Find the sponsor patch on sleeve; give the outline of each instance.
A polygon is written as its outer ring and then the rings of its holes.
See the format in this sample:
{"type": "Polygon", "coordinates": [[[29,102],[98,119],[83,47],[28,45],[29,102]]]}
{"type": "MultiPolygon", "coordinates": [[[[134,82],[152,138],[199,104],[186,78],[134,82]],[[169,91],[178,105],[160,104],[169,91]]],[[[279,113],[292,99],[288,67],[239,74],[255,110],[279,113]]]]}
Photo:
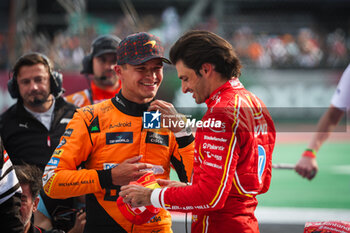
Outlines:
{"type": "Polygon", "coordinates": [[[106,170],[111,169],[119,165],[120,164],[114,163],[103,163],[103,170],[106,170]]]}
{"type": "Polygon", "coordinates": [[[57,167],[57,166],[59,163],[60,159],[55,157],[51,157],[50,161],[48,162],[47,166],[53,166],[57,167]]]}
{"type": "Polygon", "coordinates": [[[44,187],[45,186],[49,179],[56,173],[54,173],[54,169],[52,166],[50,167],[45,168],[45,171],[42,179],[43,183],[44,187]]]}
{"type": "Polygon", "coordinates": [[[64,151],[63,149],[57,149],[53,152],[53,156],[60,157],[64,151]]]}
{"type": "Polygon", "coordinates": [[[67,129],[66,129],[63,135],[63,136],[70,137],[73,131],[73,129],[69,128],[67,129]]]}
{"type": "Polygon", "coordinates": [[[63,137],[59,144],[56,148],[58,149],[61,148],[65,143],[66,145],[66,139],[64,138],[63,137]]]}

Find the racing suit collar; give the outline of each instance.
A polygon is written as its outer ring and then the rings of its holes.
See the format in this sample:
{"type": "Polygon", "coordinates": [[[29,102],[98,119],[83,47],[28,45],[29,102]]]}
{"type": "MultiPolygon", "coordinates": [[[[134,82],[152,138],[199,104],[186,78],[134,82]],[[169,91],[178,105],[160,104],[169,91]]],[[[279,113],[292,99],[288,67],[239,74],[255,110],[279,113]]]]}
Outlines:
{"type": "Polygon", "coordinates": [[[135,103],[128,100],[119,92],[113,99],[112,97],[112,102],[118,110],[128,115],[139,117],[143,116],[143,112],[147,111],[148,107],[149,109],[150,104],[153,100],[152,101],[148,103],[142,104],[135,103]]]}
{"type": "Polygon", "coordinates": [[[221,93],[228,89],[232,88],[235,89],[239,89],[244,88],[243,84],[237,79],[239,78],[234,78],[229,80],[225,83],[212,92],[209,97],[205,102],[207,106],[210,106],[212,102],[217,100],[220,97],[221,93]]]}

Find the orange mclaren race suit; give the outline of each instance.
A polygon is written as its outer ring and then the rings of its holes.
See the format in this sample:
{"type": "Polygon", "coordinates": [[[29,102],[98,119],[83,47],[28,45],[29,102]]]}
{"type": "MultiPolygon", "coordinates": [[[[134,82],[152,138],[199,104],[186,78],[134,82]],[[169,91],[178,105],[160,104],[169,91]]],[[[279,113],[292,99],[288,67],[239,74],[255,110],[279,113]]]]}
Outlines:
{"type": "Polygon", "coordinates": [[[264,193],[269,189],[271,177],[272,155],[275,142],[275,128],[272,119],[263,103],[253,94],[246,90],[238,80],[234,79],[227,82],[212,93],[206,101],[208,109],[202,120],[203,127],[197,128],[195,143],[194,171],[192,185],[180,188],[172,188],[156,189],[152,192],[151,201],[154,206],[164,208],[168,210],[186,212],[192,212],[192,233],[207,232],[234,232],[238,233],[245,232],[259,232],[257,220],[254,214],[257,203],[256,195],[264,193]],[[220,124],[211,124],[219,120],[220,124]],[[209,124],[204,123],[209,121],[209,124]]]}
{"type": "Polygon", "coordinates": [[[117,89],[113,90],[104,90],[95,85],[93,81],[90,84],[91,88],[89,89],[85,89],[81,91],[72,94],[65,97],[66,101],[73,104],[78,107],[83,107],[88,105],[95,104],[114,97],[120,90],[121,88],[121,82],[119,79],[119,86],[117,89]]]}
{"type": "Polygon", "coordinates": [[[155,174],[156,178],[169,179],[170,163],[173,165],[180,179],[185,182],[189,180],[192,173],[194,144],[194,139],[193,135],[176,138],[170,130],[165,128],[155,129],[143,129],[142,113],[148,110],[149,104],[136,104],[125,99],[120,93],[113,98],[94,105],[88,106],[78,109],[73,118],[67,126],[66,130],[46,167],[43,177],[44,190],[51,198],[64,198],[86,194],[86,201],[87,221],[84,232],[171,232],[171,218],[169,212],[163,209],[147,223],[140,225],[133,225],[122,215],[117,206],[117,200],[120,186],[112,186],[111,172],[112,168],[127,159],[139,155],[143,155],[141,162],[149,163],[156,166],[155,174]],[[84,164],[85,169],[75,170],[80,164],[84,164]]]}

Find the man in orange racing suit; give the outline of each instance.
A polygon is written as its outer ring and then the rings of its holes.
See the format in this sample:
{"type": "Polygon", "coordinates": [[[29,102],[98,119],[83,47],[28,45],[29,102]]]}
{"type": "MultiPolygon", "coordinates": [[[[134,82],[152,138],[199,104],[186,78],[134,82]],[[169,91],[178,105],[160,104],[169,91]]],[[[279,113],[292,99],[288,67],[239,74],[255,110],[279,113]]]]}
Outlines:
{"type": "Polygon", "coordinates": [[[275,142],[275,127],[269,113],[260,99],[245,89],[238,79],[241,65],[232,47],[227,41],[211,32],[203,31],[191,31],[182,36],[170,50],[170,58],[175,65],[182,84],[182,91],[193,93],[196,103],[207,103],[208,110],[202,119],[203,127],[198,127],[196,133],[193,181],[191,186],[175,181],[157,181],[161,185],[168,185],[168,187],[152,190],[140,186],[130,185],[121,188],[120,196],[128,203],[134,207],[148,205],[175,211],[192,212],[192,233],[206,232],[215,233],[227,232],[244,233],[259,233],[258,223],[254,213],[257,203],[256,195],[266,192],[270,185],[271,176],[272,154],[275,142]]]}
{"type": "Polygon", "coordinates": [[[73,118],[68,125],[59,145],[54,152],[50,161],[47,165],[43,177],[44,189],[48,196],[55,198],[64,198],[86,194],[86,202],[87,220],[84,232],[171,232],[171,221],[170,214],[163,209],[147,223],[140,225],[134,225],[125,218],[117,207],[117,200],[120,186],[136,180],[146,173],[145,169],[151,168],[157,178],[169,179],[170,163],[174,166],[181,181],[187,182],[192,174],[194,139],[191,132],[187,134],[180,128],[170,128],[148,129],[144,127],[142,115],[149,109],[158,110],[153,116],[157,118],[156,113],[170,115],[175,111],[172,105],[164,101],[153,99],[163,78],[163,62],[169,62],[163,55],[163,49],[158,38],[148,33],[138,33],[129,36],[120,43],[118,50],[118,64],[115,69],[122,82],[123,89],[116,97],[97,104],[78,109],[73,118]],[[86,169],[76,170],[83,162],[86,169]]]}

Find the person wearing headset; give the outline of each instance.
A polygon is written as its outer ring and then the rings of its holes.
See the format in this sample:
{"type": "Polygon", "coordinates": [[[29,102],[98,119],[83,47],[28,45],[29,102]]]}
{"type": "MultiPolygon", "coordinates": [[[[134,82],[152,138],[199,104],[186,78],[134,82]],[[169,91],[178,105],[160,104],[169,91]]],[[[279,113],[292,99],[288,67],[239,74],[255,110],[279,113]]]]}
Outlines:
{"type": "Polygon", "coordinates": [[[23,55],[18,59],[13,68],[13,76],[8,82],[8,90],[12,98],[17,98],[17,102],[0,116],[0,131],[6,151],[8,152],[14,165],[22,164],[24,162],[38,166],[43,171],[59,141],[60,138],[64,132],[66,126],[74,114],[75,106],[66,102],[61,96],[63,92],[62,83],[62,74],[52,70],[50,60],[43,54],[33,52],[23,55]]]}
{"type": "MultiPolygon", "coordinates": [[[[72,118],[75,111],[75,106],[65,101],[62,96],[63,91],[62,84],[62,74],[53,70],[50,60],[43,54],[35,52],[31,52],[20,57],[16,62],[13,68],[13,76],[8,82],[8,90],[12,98],[17,98],[17,102],[0,116],[0,133],[5,149],[8,153],[13,164],[18,165],[25,163],[39,167],[43,173],[46,164],[48,163],[53,152],[58,145],[60,138],[65,131],[66,126],[72,118]]],[[[70,205],[71,200],[56,200],[63,202],[55,205],[70,205]]]]}
{"type": "Polygon", "coordinates": [[[111,35],[101,35],[92,42],[91,49],[91,53],[84,57],[82,62],[83,68],[81,72],[83,74],[89,79],[91,75],[93,77],[89,84],[91,86],[88,88],[70,95],[66,96],[66,100],[71,103],[72,103],[78,107],[83,107],[88,105],[95,104],[107,99],[113,98],[121,89],[121,83],[113,68],[117,62],[117,48],[121,40],[117,36],[111,35]]]}

